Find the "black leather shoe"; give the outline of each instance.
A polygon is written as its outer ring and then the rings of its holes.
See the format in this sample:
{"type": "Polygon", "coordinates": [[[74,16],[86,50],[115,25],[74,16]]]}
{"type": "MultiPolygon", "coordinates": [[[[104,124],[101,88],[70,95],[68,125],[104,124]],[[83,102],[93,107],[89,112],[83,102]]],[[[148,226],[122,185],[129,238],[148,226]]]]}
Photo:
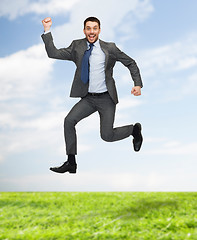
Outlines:
{"type": "Polygon", "coordinates": [[[72,165],[67,161],[61,166],[59,167],[51,167],[50,170],[54,172],[61,173],[69,172],[70,173],[76,173],[77,165],[78,164],[72,165]]]}
{"type": "Polygon", "coordinates": [[[133,132],[132,134],[134,138],[133,141],[133,146],[135,151],[139,151],[141,147],[143,140],[143,138],[141,132],[142,128],[140,123],[136,123],[133,128],[133,132]]]}

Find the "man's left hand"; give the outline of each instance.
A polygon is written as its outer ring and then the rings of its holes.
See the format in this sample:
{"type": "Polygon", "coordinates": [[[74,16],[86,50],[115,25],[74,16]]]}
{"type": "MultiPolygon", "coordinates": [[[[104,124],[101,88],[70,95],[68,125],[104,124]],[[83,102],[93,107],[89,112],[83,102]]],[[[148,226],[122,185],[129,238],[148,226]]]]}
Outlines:
{"type": "Polygon", "coordinates": [[[141,94],[141,87],[140,86],[136,86],[132,88],[131,93],[132,94],[135,96],[140,96],[141,94]]]}

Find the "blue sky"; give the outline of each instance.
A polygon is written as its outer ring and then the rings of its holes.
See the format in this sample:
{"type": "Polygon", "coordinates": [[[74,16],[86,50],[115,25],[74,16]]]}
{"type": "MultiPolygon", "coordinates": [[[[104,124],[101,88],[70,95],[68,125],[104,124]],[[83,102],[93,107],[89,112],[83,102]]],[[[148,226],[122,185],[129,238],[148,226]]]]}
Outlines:
{"type": "Polygon", "coordinates": [[[0,24],[1,28],[0,43],[0,148],[0,191],[197,191],[197,185],[197,142],[196,138],[197,126],[196,104],[197,100],[197,24],[196,13],[197,1],[175,0],[176,1],[137,0],[111,1],[95,0],[92,6],[92,1],[72,0],[52,0],[44,1],[22,0],[12,1],[0,0],[0,24]],[[122,126],[130,123],[141,122],[143,127],[144,142],[141,151],[137,153],[133,151],[132,139],[128,138],[119,142],[109,143],[102,141],[99,135],[99,118],[97,113],[77,124],[78,140],[78,171],[76,175],[66,174],[60,175],[49,171],[49,166],[58,166],[66,160],[63,130],[63,124],[64,118],[72,107],[79,99],[68,98],[75,69],[74,63],[49,59],[46,54],[43,43],[40,36],[43,31],[41,20],[49,16],[53,19],[52,31],[57,48],[68,47],[73,39],[83,38],[83,22],[85,18],[92,15],[97,16],[101,21],[101,39],[113,42],[128,55],[135,59],[140,69],[144,84],[141,97],[135,97],[130,94],[133,84],[128,70],[122,64],[117,63],[114,70],[114,77],[118,88],[119,102],[116,115],[115,126],[122,126]]]}

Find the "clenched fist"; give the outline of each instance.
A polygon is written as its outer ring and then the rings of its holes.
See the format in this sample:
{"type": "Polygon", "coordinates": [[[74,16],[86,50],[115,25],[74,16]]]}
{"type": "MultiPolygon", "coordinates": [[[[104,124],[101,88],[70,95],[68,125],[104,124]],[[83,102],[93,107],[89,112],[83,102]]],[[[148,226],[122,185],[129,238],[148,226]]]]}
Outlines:
{"type": "Polygon", "coordinates": [[[44,25],[44,30],[45,32],[50,30],[51,24],[52,26],[52,21],[50,17],[48,17],[43,20],[42,21],[43,27],[44,25]]]}
{"type": "Polygon", "coordinates": [[[132,88],[131,94],[133,94],[135,96],[140,96],[141,94],[141,87],[140,86],[136,86],[132,88]]]}

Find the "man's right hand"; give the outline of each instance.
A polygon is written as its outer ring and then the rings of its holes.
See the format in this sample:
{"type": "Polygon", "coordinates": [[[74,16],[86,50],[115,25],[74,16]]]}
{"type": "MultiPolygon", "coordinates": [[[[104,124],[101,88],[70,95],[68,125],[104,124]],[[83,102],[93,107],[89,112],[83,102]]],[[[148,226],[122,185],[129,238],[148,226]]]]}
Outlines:
{"type": "Polygon", "coordinates": [[[52,26],[52,21],[50,17],[48,17],[43,20],[42,21],[43,27],[44,25],[44,30],[45,32],[50,30],[51,24],[52,26]]]}

